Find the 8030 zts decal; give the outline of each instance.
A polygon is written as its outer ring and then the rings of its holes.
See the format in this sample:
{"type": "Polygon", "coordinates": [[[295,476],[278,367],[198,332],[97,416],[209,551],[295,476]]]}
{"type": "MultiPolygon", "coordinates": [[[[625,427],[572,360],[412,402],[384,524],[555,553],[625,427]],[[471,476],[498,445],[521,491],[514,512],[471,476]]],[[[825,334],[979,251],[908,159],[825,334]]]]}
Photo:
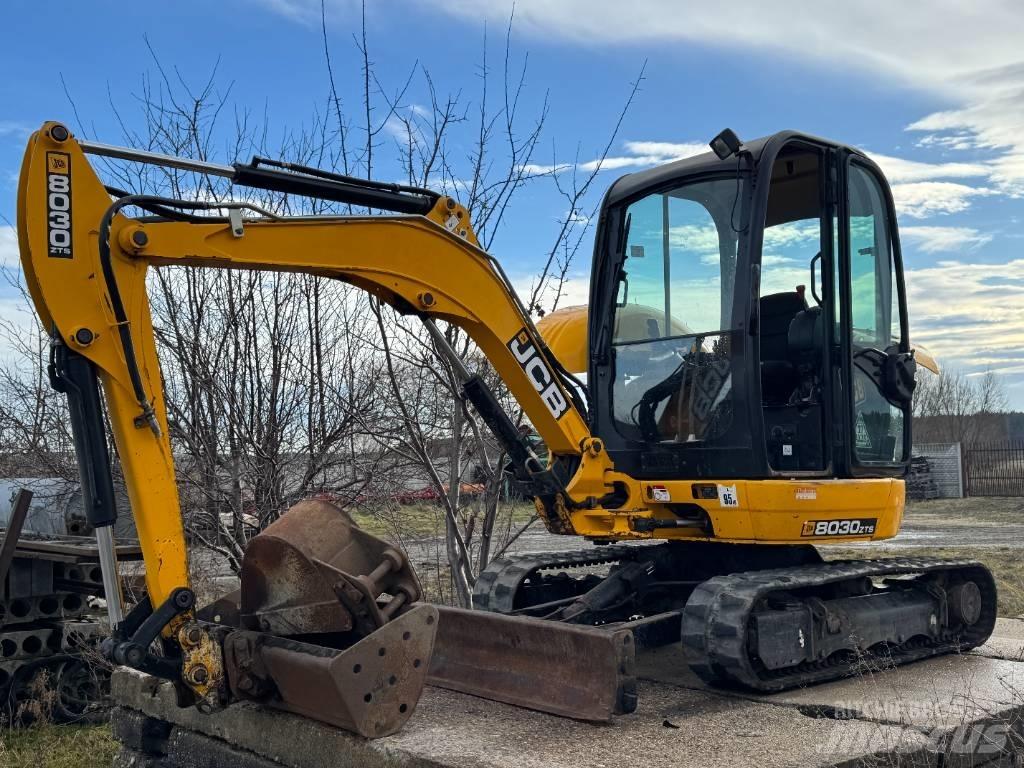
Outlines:
{"type": "Polygon", "coordinates": [[[874,534],[878,518],[865,518],[863,519],[848,519],[809,521],[804,522],[801,531],[801,536],[806,537],[831,536],[846,536],[869,535],[874,534]]]}
{"type": "Polygon", "coordinates": [[[62,152],[47,152],[47,218],[48,256],[54,258],[72,258],[70,164],[70,155],[62,152]]]}

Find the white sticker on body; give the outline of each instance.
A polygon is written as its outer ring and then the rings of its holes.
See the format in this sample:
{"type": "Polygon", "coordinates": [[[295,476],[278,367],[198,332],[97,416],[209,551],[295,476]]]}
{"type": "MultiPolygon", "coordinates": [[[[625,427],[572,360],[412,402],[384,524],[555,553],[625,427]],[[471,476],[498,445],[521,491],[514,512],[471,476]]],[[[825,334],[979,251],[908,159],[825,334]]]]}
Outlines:
{"type": "Polygon", "coordinates": [[[798,488],[795,493],[796,500],[816,500],[817,496],[816,490],[812,488],[798,488]]]}
{"type": "Polygon", "coordinates": [[[783,456],[793,456],[793,446],[788,444],[782,445],[782,452],[783,456]]]}
{"type": "Polygon", "coordinates": [[[669,490],[664,486],[656,485],[650,487],[652,498],[655,502],[667,503],[671,501],[669,490]]]}
{"type": "Polygon", "coordinates": [[[719,501],[722,507],[739,507],[739,502],[737,490],[735,485],[728,486],[719,484],[717,487],[719,501]]]}

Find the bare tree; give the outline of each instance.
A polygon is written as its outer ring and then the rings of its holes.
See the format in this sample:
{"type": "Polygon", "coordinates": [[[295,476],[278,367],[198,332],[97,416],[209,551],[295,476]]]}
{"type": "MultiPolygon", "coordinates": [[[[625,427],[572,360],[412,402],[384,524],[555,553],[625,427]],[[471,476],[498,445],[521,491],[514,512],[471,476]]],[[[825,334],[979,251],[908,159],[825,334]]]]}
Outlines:
{"type": "Polygon", "coordinates": [[[983,440],[989,441],[1005,439],[1006,428],[1002,414],[1006,409],[1008,402],[1003,383],[994,372],[988,371],[980,377],[969,377],[961,372],[943,369],[938,375],[921,370],[914,396],[914,437],[917,442],[959,442],[967,446],[983,440]]]}
{"type": "MultiPolygon", "coordinates": [[[[504,455],[473,408],[461,397],[459,380],[420,326],[352,287],[317,276],[163,267],[152,271],[149,287],[185,523],[192,540],[220,553],[236,571],[247,541],[300,498],[318,494],[363,511],[386,510],[401,538],[401,513],[393,514],[400,492],[416,478],[436,501],[443,528],[443,568],[438,571],[439,594],[467,606],[477,573],[532,522],[517,523],[505,490],[504,455]]],[[[546,92],[535,98],[528,86],[528,57],[514,53],[511,18],[504,34],[500,67],[492,71],[485,29],[476,93],[439,90],[429,68],[416,62],[395,86],[378,79],[365,14],[352,41],[361,63],[356,111],[347,110],[333,67],[328,21],[323,8],[320,33],[327,76],[326,107],[313,108],[300,128],[272,129],[266,119],[231,103],[232,84],[222,82],[216,67],[196,88],[151,50],[153,75],[145,74],[135,98],[142,115],[125,113],[113,97],[108,105],[121,126],[123,143],[148,150],[205,160],[268,156],[370,178],[391,159],[408,182],[454,195],[468,207],[482,245],[489,249],[508,225],[515,200],[531,185],[553,184],[569,211],[557,220],[526,304],[537,315],[556,307],[596,207],[591,192],[625,115],[641,86],[642,68],[594,161],[558,163],[536,166],[550,109],[546,92]]],[[[48,393],[45,372],[47,328],[30,337],[11,329],[16,359],[31,363],[0,368],[0,449],[8,456],[31,455],[50,472],[74,477],[75,469],[62,401],[48,393]]],[[[235,193],[221,178],[163,167],[96,160],[106,181],[118,189],[219,202],[235,193]]],[[[484,376],[514,418],[523,421],[522,413],[476,346],[454,325],[443,332],[469,368],[484,376]]],[[[247,193],[252,203],[278,214],[371,211],[258,190],[247,193]]],[[[80,118],[79,135],[92,133],[80,118]]]]}

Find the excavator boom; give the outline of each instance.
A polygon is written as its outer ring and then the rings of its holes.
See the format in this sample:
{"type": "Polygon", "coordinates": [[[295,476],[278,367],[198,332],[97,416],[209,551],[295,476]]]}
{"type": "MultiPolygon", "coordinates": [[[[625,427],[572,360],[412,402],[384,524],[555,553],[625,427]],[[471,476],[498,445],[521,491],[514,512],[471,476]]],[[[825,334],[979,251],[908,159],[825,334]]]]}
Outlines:
{"type": "MultiPolygon", "coordinates": [[[[52,336],[51,380],[68,397],[88,512],[104,552],[112,624],[121,628],[110,653],[116,660],[179,679],[206,708],[227,696],[222,643],[195,622],[186,546],[146,281],[149,267],[165,265],[300,272],[338,279],[357,286],[404,313],[419,315],[462,381],[464,393],[502,442],[521,477],[531,483],[549,527],[567,533],[574,532],[568,510],[609,492],[608,463],[586,425],[582,401],[550,355],[498,263],[478,246],[467,211],[453,199],[424,190],[374,183],[266,160],[235,166],[222,166],[75,140],[63,125],[50,122],[30,137],[19,183],[18,228],[24,274],[39,317],[52,336]],[[280,217],[247,204],[190,202],[123,193],[104,187],[87,158],[87,153],[166,165],[230,178],[233,183],[398,212],[387,215],[280,217]],[[133,614],[122,617],[110,530],[116,515],[102,416],[103,398],[146,564],[147,602],[133,614]],[[441,319],[464,329],[492,362],[552,451],[578,469],[572,477],[555,475],[536,458],[481,377],[468,371],[433,322],[441,319]],[[149,656],[139,638],[151,637],[155,627],[181,654],[181,668],[149,656]],[[130,205],[150,212],[146,219],[129,218],[124,212],[130,205]]],[[[360,615],[337,587],[353,560],[324,564],[295,521],[311,519],[309,509],[295,509],[253,542],[243,565],[242,622],[295,636],[314,630],[350,630],[347,614],[360,615]],[[313,583],[322,583],[323,598],[309,598],[313,583]],[[350,610],[335,620],[337,598],[350,610]],[[307,581],[290,581],[299,567],[307,581]]],[[[408,568],[404,556],[391,549],[369,563],[357,558],[364,574],[393,562],[390,576],[368,582],[379,591],[364,596],[364,606],[389,591],[409,607],[419,595],[418,585],[397,577],[408,568]]],[[[251,636],[228,641],[226,658],[234,668],[253,653],[251,636]]],[[[328,518],[344,538],[352,525],[340,513],[320,511],[319,531],[328,518]]],[[[427,670],[420,647],[414,676],[421,687],[427,670]]],[[[390,602],[391,615],[375,614],[378,624],[398,618],[399,602],[390,602]]],[[[398,726],[390,720],[367,735],[379,735],[398,726]]],[[[274,659],[298,650],[278,645],[274,659]]],[[[368,544],[358,538],[353,552],[365,552],[368,544]]],[[[279,698],[288,700],[278,679],[279,698]]],[[[351,712],[340,723],[351,726],[351,712]]]]}

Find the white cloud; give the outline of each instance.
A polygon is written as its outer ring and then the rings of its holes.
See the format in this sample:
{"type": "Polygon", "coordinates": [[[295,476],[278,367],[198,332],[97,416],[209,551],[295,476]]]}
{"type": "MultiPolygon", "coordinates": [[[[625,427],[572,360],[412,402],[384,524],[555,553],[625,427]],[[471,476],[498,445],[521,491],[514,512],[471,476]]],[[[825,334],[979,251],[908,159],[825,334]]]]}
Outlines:
{"type": "Polygon", "coordinates": [[[911,339],[924,344],[940,358],[940,362],[970,371],[982,371],[988,368],[1003,374],[1024,373],[1024,258],[1001,263],[983,264],[960,260],[940,261],[929,267],[907,270],[906,279],[911,320],[911,339]]]}
{"type": "Polygon", "coordinates": [[[704,225],[690,224],[673,226],[669,227],[669,240],[671,248],[705,255],[714,257],[709,261],[703,263],[718,263],[721,245],[717,228],[713,223],[704,225]]]}
{"type": "Polygon", "coordinates": [[[768,251],[778,248],[786,248],[796,244],[811,241],[817,242],[820,238],[820,228],[818,222],[798,221],[773,226],[764,230],[763,242],[764,250],[768,251]]]}
{"type": "MultiPolygon", "coordinates": [[[[595,170],[618,170],[630,168],[644,168],[663,164],[690,157],[710,151],[707,144],[695,142],[677,143],[650,141],[635,141],[627,140],[622,143],[624,154],[609,155],[602,160],[598,158],[577,163],[578,171],[589,173],[595,170]]],[[[549,164],[528,164],[523,166],[523,170],[530,175],[547,175],[561,173],[574,169],[573,163],[549,164]]]]}
{"type": "Polygon", "coordinates": [[[920,219],[941,214],[959,213],[970,207],[972,198],[994,194],[993,190],[981,187],[973,187],[959,183],[939,181],[924,181],[892,185],[892,191],[897,213],[910,218],[920,219]]]}
{"type": "MultiPolygon", "coordinates": [[[[857,0],[816,5],[811,13],[805,0],[777,0],[766,14],[762,0],[734,0],[725,14],[720,7],[695,0],[636,0],[630,4],[610,0],[514,0],[517,29],[533,36],[569,40],[585,46],[676,43],[744,52],[759,51],[846,72],[853,68],[884,77],[891,85],[922,90],[946,100],[951,106],[915,122],[908,128],[926,134],[920,143],[955,150],[983,148],[996,151],[989,164],[992,177],[1004,191],[1024,195],[1024,97],[1024,68],[1021,64],[1020,40],[1024,38],[1024,7],[1016,0],[936,0],[923,13],[919,3],[888,3],[882,16],[874,0],[857,0]],[[756,18],[758,23],[736,24],[738,18],[756,18]]],[[[473,20],[508,21],[513,0],[448,0],[441,11],[473,20]]],[[[946,163],[941,175],[902,162],[889,165],[906,182],[987,175],[972,163],[946,163]]],[[[272,0],[295,7],[319,5],[313,0],[272,0]]],[[[349,0],[334,0],[343,8],[349,0]]]]}
{"type": "MultiPolygon", "coordinates": [[[[589,304],[589,277],[585,275],[581,276],[570,276],[561,286],[560,295],[556,304],[560,308],[589,304]]],[[[514,289],[524,304],[530,299],[536,285],[537,276],[522,276],[511,279],[514,289]]],[[[539,301],[546,310],[552,306],[556,298],[556,292],[559,288],[556,282],[549,281],[539,297],[539,301]]]]}
{"type": "MultiPolygon", "coordinates": [[[[888,4],[881,16],[877,2],[863,0],[815,5],[812,11],[805,0],[777,0],[768,14],[759,0],[734,0],[726,14],[717,6],[692,0],[636,0],[630,4],[607,0],[562,0],[556,4],[546,0],[448,0],[441,9],[471,19],[507,20],[514,2],[517,25],[535,35],[567,39],[586,44],[642,42],[687,42],[710,47],[780,51],[796,59],[831,62],[846,69],[854,66],[879,71],[904,81],[949,89],[984,79],[977,72],[1019,62],[1024,23],[1016,0],[977,0],[968,4],[953,0],[937,0],[924,13],[918,5],[907,3],[888,4]],[[735,20],[757,18],[757,24],[737,24],[735,20]]],[[[319,6],[318,0],[290,0],[291,5],[319,6]]]]}
{"type": "Polygon", "coordinates": [[[966,163],[954,162],[928,163],[869,152],[870,157],[879,165],[890,183],[931,181],[940,179],[955,178],[988,177],[992,172],[992,167],[984,163],[966,163]]]}
{"type": "Polygon", "coordinates": [[[916,244],[917,248],[926,253],[952,252],[973,250],[991,241],[993,235],[982,233],[975,228],[965,227],[939,226],[909,226],[900,228],[900,239],[916,244]]]}
{"type": "Polygon", "coordinates": [[[25,138],[31,133],[32,129],[25,123],[19,121],[5,120],[0,120],[0,137],[25,138]]]}
{"type": "MultiPolygon", "coordinates": [[[[948,179],[987,178],[1003,193],[1024,195],[1024,102],[1024,75],[1019,42],[1024,36],[1024,7],[1016,0],[935,0],[924,13],[916,3],[890,3],[881,17],[876,0],[855,0],[820,5],[809,12],[806,0],[777,0],[766,15],[762,0],[734,0],[725,14],[716,6],[694,0],[639,0],[626,4],[610,0],[450,0],[439,7],[442,12],[476,22],[506,23],[514,9],[516,31],[535,37],[570,41],[584,46],[676,44],[779,56],[817,67],[823,66],[846,72],[855,67],[894,86],[920,90],[946,101],[950,106],[914,122],[907,128],[921,135],[918,145],[946,150],[986,150],[989,156],[985,162],[924,163],[882,155],[875,155],[893,183],[915,183],[948,179]],[[736,18],[757,18],[757,24],[735,24],[736,18]]],[[[624,154],[607,157],[602,167],[609,170],[648,166],[707,150],[703,144],[631,140],[624,154]]],[[[272,9],[295,19],[319,19],[320,0],[259,0],[272,9]]],[[[355,6],[354,0],[330,0],[331,18],[346,18],[355,6]]],[[[560,173],[566,166],[529,166],[531,173],[560,173]]],[[[426,0],[406,0],[434,11],[437,7],[426,0]]],[[[941,205],[934,211],[924,207],[922,216],[951,210],[941,205]]],[[[581,171],[594,170],[596,161],[583,164],[581,171]]]]}
{"type": "Polygon", "coordinates": [[[1024,194],[1024,134],[1020,131],[1024,121],[1024,100],[1020,97],[1024,88],[1024,73],[1016,68],[1008,68],[1003,78],[994,83],[986,81],[985,85],[970,89],[969,102],[962,108],[932,113],[908,126],[908,130],[925,132],[922,141],[959,150],[988,150],[996,153],[993,160],[991,177],[1004,191],[1016,195],[1024,194]]]}
{"type": "Polygon", "coordinates": [[[20,263],[20,256],[15,228],[11,226],[0,226],[0,268],[15,269],[19,267],[20,263]]]}
{"type": "Polygon", "coordinates": [[[663,158],[662,162],[683,159],[711,151],[707,143],[694,142],[678,143],[650,141],[625,141],[624,146],[627,151],[636,155],[645,155],[663,158]]]}

